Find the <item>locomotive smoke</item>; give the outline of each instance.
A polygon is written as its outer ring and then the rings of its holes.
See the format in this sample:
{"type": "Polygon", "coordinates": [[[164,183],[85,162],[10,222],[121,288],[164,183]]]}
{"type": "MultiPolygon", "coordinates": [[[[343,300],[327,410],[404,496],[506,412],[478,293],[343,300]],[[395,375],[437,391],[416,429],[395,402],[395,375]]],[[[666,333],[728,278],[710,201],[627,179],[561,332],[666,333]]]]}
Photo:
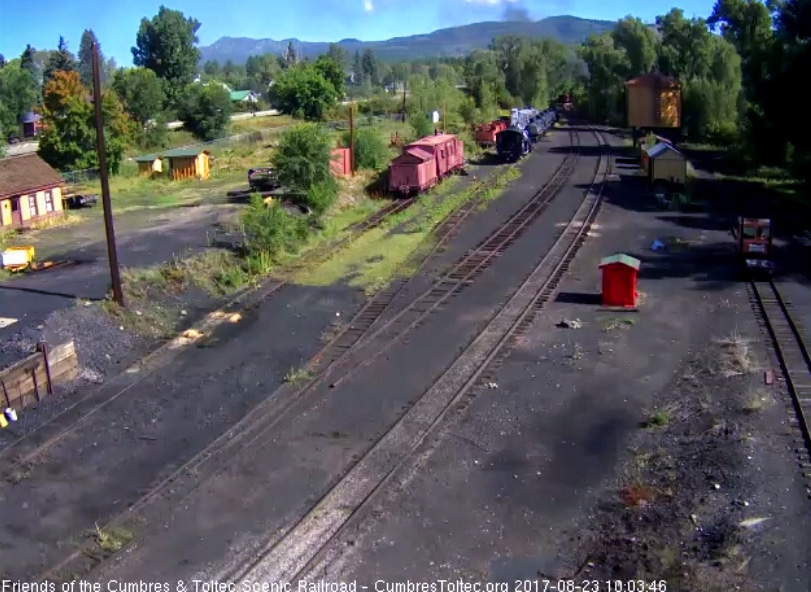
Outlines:
{"type": "Polygon", "coordinates": [[[503,17],[503,21],[517,22],[515,21],[524,22],[532,22],[528,9],[524,5],[507,4],[504,9],[503,17]]]}

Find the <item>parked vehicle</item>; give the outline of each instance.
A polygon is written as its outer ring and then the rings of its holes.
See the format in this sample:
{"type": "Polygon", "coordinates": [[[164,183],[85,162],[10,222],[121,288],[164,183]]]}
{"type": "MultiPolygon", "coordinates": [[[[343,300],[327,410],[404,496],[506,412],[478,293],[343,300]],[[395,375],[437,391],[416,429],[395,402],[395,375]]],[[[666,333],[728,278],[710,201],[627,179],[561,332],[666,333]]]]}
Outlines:
{"type": "Polygon", "coordinates": [[[399,193],[404,196],[423,191],[437,184],[443,178],[463,169],[465,164],[464,151],[464,146],[461,140],[453,134],[437,134],[416,141],[404,147],[402,153],[390,162],[388,178],[389,191],[393,193],[399,193]]]}
{"type": "Polygon", "coordinates": [[[86,207],[91,207],[98,203],[98,195],[93,194],[85,195],[73,194],[75,195],[69,195],[65,197],[64,201],[68,209],[78,209],[86,207]]]}
{"type": "Polygon", "coordinates": [[[747,269],[751,272],[764,273],[772,273],[774,269],[774,263],[772,259],[772,224],[770,219],[765,218],[750,218],[740,217],[738,221],[738,249],[745,262],[747,269]]]}
{"type": "Polygon", "coordinates": [[[277,173],[272,168],[266,167],[260,167],[258,168],[253,168],[248,171],[248,180],[250,189],[258,191],[267,191],[279,188],[281,186],[278,180],[277,173]]]}
{"type": "Polygon", "coordinates": [[[514,162],[522,158],[532,150],[532,146],[528,132],[515,127],[511,127],[501,132],[497,135],[497,143],[496,147],[499,158],[507,162],[514,162]]]}

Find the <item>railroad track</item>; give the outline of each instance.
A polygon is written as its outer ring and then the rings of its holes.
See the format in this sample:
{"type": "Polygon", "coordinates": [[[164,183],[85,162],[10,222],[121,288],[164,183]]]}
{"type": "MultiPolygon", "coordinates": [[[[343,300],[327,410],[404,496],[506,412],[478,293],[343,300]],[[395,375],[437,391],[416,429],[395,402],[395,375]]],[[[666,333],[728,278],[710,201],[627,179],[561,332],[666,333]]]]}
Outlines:
{"type": "Polygon", "coordinates": [[[772,339],[777,357],[783,371],[806,450],[806,454],[811,454],[811,427],[808,422],[811,415],[811,357],[804,332],[793,319],[791,313],[791,305],[784,300],[773,280],[751,279],[750,284],[764,324],[772,339]]]}
{"type": "MultiPolygon", "coordinates": [[[[157,500],[167,501],[170,505],[188,496],[209,476],[216,473],[240,452],[260,442],[286,415],[288,411],[306,395],[310,393],[329,376],[336,373],[341,362],[345,362],[358,346],[371,342],[371,338],[363,339],[370,329],[407,285],[408,280],[404,279],[395,282],[364,305],[345,328],[318,354],[308,369],[315,377],[301,387],[285,385],[252,410],[238,423],[142,497],[126,511],[115,517],[102,528],[107,529],[142,518],[142,514],[157,500]]],[[[503,227],[498,231],[500,250],[495,250],[487,257],[478,259],[476,265],[470,265],[471,254],[467,256],[452,271],[458,270],[461,264],[467,261],[468,273],[454,281],[454,288],[446,291],[448,296],[464,287],[474,275],[492,262],[545,208],[572,172],[577,159],[577,146],[571,154],[554,173],[549,183],[512,217],[506,223],[510,230],[506,233],[503,227]]],[[[416,252],[404,265],[422,267],[459,229],[465,220],[476,210],[483,196],[470,200],[441,223],[431,239],[436,242],[430,249],[416,252]]],[[[101,562],[90,551],[93,545],[89,542],[40,575],[39,579],[53,579],[61,573],[85,573],[101,562]]],[[[398,313],[375,332],[376,337],[381,335],[383,329],[389,328],[404,317],[398,313]]],[[[358,371],[360,364],[355,359],[355,364],[341,367],[346,372],[358,371]]],[[[380,221],[403,209],[394,204],[380,221]]],[[[435,310],[439,303],[420,312],[422,319],[435,310]]],[[[482,243],[489,246],[493,241],[488,239],[482,243]]],[[[572,133],[573,143],[578,134],[572,133]]],[[[374,226],[366,225],[365,231],[374,226]]]]}
{"type": "MultiPolygon", "coordinates": [[[[0,470],[4,477],[21,465],[30,462],[83,424],[95,413],[114,401],[118,396],[129,390],[136,382],[99,404],[92,404],[92,394],[81,399],[31,433],[27,434],[0,450],[0,460],[11,456],[15,459],[5,467],[0,466],[0,470]],[[33,450],[25,451],[25,444],[37,440],[43,429],[64,423],[69,424],[54,436],[45,439],[34,446],[33,450]],[[84,404],[91,401],[90,406],[84,404]],[[71,417],[77,418],[70,422],[71,417]]],[[[362,220],[350,226],[345,236],[338,240],[330,242],[305,254],[297,267],[314,264],[324,261],[337,251],[346,247],[368,231],[378,227],[391,217],[409,208],[416,202],[417,198],[394,201],[362,220]]],[[[259,289],[249,308],[254,308],[282,289],[286,285],[291,282],[288,278],[278,280],[268,280],[265,287],[259,289]]],[[[152,372],[142,372],[139,381],[149,376],[152,372]]]]}
{"type": "Polygon", "coordinates": [[[261,549],[251,549],[247,561],[230,566],[214,577],[215,581],[244,583],[261,581],[284,582],[301,581],[324,571],[325,566],[333,561],[341,546],[335,544],[345,531],[356,528],[369,513],[378,497],[396,478],[405,466],[416,459],[418,450],[437,433],[451,413],[458,412],[463,399],[494,372],[497,364],[507,356],[517,340],[530,325],[534,316],[551,297],[584,240],[601,207],[603,184],[610,170],[610,156],[607,152],[608,145],[597,131],[593,131],[603,149],[591,186],[574,216],[545,256],[515,293],[488,325],[456,359],[450,367],[408,410],[390,429],[386,431],[325,495],[299,520],[280,534],[270,537],[261,549]]]}

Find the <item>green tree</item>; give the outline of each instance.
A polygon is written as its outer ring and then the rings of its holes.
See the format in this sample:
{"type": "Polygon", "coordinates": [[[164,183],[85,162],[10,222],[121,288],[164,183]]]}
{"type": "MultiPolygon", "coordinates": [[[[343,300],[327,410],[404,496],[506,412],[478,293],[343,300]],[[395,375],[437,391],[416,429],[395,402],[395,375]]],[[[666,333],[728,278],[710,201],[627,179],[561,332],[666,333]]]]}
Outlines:
{"type": "Polygon", "coordinates": [[[311,188],[321,184],[328,184],[335,181],[331,173],[330,154],[334,141],[331,133],[323,127],[314,123],[303,123],[283,132],[278,147],[271,158],[273,166],[278,173],[279,181],[286,187],[299,194],[305,194],[311,188]]]}
{"type": "Polygon", "coordinates": [[[95,43],[98,48],[100,71],[100,82],[103,87],[107,85],[110,75],[114,70],[109,69],[97,38],[92,30],[86,29],[82,34],[78,56],[78,69],[82,83],[88,88],[92,88],[93,83],[92,62],[92,44],[95,43]]]}
{"type": "Polygon", "coordinates": [[[340,63],[325,55],[320,55],[313,65],[313,66],[333,87],[338,98],[343,97],[346,91],[345,84],[345,75],[340,63]]]}
{"type": "Polygon", "coordinates": [[[178,112],[180,120],[184,122],[184,127],[200,139],[208,141],[223,136],[230,119],[232,106],[229,93],[220,84],[190,84],[181,99],[178,112]]]}
{"type": "Polygon", "coordinates": [[[629,67],[625,75],[627,79],[650,72],[657,60],[657,46],[658,42],[654,31],[638,18],[627,16],[618,22],[612,33],[615,45],[624,49],[626,53],[629,67]]]}
{"type": "Polygon", "coordinates": [[[20,61],[14,60],[0,71],[0,126],[5,134],[11,133],[19,128],[20,118],[36,104],[38,92],[34,81],[30,73],[21,67],[20,61]]]}
{"type": "Polygon", "coordinates": [[[125,109],[131,118],[140,125],[141,129],[145,129],[149,121],[156,118],[161,112],[165,100],[165,96],[161,82],[154,71],[144,68],[133,68],[116,72],[113,78],[112,88],[123,104],[125,109]]]}
{"type": "Polygon", "coordinates": [[[0,69],[4,68],[6,66],[7,62],[5,58],[1,52],[0,55],[0,69]]]}
{"type": "MultiPolygon", "coordinates": [[[[218,62],[213,60],[209,60],[205,62],[203,68],[203,72],[209,76],[216,76],[220,71],[220,67],[218,62]]],[[[252,56],[248,58],[249,62],[250,60],[252,56]]]]}
{"type": "Polygon", "coordinates": [[[142,19],[136,38],[136,46],[132,48],[134,65],[152,69],[165,83],[165,90],[169,104],[174,108],[188,84],[192,82],[195,76],[201,51],[195,46],[198,40],[196,33],[201,25],[195,18],[186,18],[182,12],[161,6],[157,15],[150,20],[142,19]]]}
{"type": "MultiPolygon", "coordinates": [[[[61,170],[98,168],[93,104],[88,99],[89,91],[81,83],[77,72],[56,71],[43,90],[43,117],[45,128],[39,142],[39,153],[49,164],[61,170]]],[[[102,97],[106,155],[109,172],[117,175],[129,137],[129,123],[119,101],[113,93],[107,91],[102,97]]]]}
{"type": "Polygon", "coordinates": [[[32,79],[36,82],[37,78],[37,70],[35,62],[35,56],[36,50],[29,43],[21,56],[21,62],[20,67],[31,75],[32,79]]]}
{"type": "Polygon", "coordinates": [[[361,70],[363,74],[364,81],[368,81],[371,85],[376,86],[380,84],[379,71],[377,60],[372,49],[366,48],[361,57],[361,70]]]}
{"type": "Polygon", "coordinates": [[[47,84],[53,77],[56,72],[72,72],[76,70],[77,66],[76,60],[72,53],[68,50],[67,44],[63,37],[60,36],[57,50],[51,53],[46,64],[43,74],[43,84],[47,84]]]}
{"type": "Polygon", "coordinates": [[[270,92],[271,100],[280,111],[296,116],[312,120],[323,119],[325,113],[337,103],[338,95],[333,85],[312,64],[303,64],[285,70],[277,79],[270,92]]]}
{"type": "Polygon", "coordinates": [[[352,61],[352,78],[353,84],[358,86],[362,85],[364,81],[363,62],[359,51],[356,51],[352,61]]]}
{"type": "Polygon", "coordinates": [[[271,83],[277,78],[281,71],[277,57],[273,54],[266,54],[259,56],[250,56],[246,63],[246,75],[251,89],[258,92],[267,93],[271,83]]]}
{"type": "Polygon", "coordinates": [[[630,64],[627,53],[623,48],[617,46],[612,35],[608,33],[598,35],[591,35],[578,50],[579,57],[585,62],[589,76],[586,94],[589,113],[592,117],[607,121],[620,122],[624,109],[624,73],[630,71],[630,64]]]}
{"type": "Polygon", "coordinates": [[[299,61],[299,57],[296,51],[292,41],[289,41],[287,49],[284,55],[284,61],[285,67],[289,68],[295,66],[299,61]]]}
{"type": "Polygon", "coordinates": [[[338,44],[332,43],[329,46],[327,56],[333,60],[345,71],[349,65],[349,57],[347,51],[338,44]]]}

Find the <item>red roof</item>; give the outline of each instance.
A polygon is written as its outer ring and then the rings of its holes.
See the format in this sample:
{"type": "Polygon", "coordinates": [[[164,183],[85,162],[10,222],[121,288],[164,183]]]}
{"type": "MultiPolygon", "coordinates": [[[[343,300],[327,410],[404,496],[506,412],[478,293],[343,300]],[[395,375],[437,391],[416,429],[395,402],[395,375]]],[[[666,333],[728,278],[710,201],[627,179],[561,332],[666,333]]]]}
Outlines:
{"type": "Polygon", "coordinates": [[[427,145],[434,146],[446,143],[456,138],[456,136],[452,134],[444,134],[440,134],[426,137],[411,143],[409,146],[427,145]]]}
{"type": "Polygon", "coordinates": [[[405,156],[410,156],[422,161],[427,162],[433,158],[432,154],[418,147],[412,146],[407,146],[404,150],[400,157],[405,156]]]}

